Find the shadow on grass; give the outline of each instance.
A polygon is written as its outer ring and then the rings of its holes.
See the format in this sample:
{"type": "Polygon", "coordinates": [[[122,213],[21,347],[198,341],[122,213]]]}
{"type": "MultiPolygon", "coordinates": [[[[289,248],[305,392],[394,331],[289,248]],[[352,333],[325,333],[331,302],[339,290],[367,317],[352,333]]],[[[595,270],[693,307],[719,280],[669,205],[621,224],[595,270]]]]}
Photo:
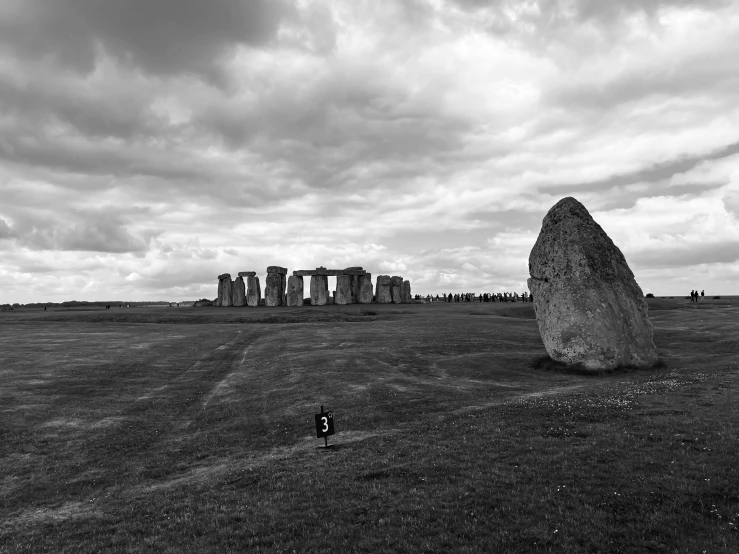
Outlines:
{"type": "Polygon", "coordinates": [[[640,370],[645,370],[663,369],[667,368],[667,364],[662,358],[658,358],[657,362],[653,365],[645,368],[630,365],[620,366],[613,369],[603,370],[591,370],[584,367],[583,364],[568,364],[554,360],[549,355],[537,356],[529,366],[537,370],[565,374],[589,376],[601,376],[624,373],[631,373],[640,370]]]}

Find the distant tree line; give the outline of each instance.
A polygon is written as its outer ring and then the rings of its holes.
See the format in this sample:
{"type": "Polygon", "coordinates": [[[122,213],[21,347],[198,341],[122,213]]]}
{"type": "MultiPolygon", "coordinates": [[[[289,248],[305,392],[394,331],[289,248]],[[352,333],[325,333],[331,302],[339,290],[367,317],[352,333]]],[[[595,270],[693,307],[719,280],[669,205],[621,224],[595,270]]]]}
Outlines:
{"type": "Polygon", "coordinates": [[[0,309],[5,310],[23,308],[43,308],[60,307],[64,308],[85,307],[105,307],[109,305],[117,306],[122,305],[127,306],[158,305],[166,305],[170,302],[160,301],[145,301],[141,302],[121,301],[79,301],[74,300],[58,303],[51,302],[41,303],[35,303],[21,304],[17,303],[11,304],[0,304],[0,309]]]}

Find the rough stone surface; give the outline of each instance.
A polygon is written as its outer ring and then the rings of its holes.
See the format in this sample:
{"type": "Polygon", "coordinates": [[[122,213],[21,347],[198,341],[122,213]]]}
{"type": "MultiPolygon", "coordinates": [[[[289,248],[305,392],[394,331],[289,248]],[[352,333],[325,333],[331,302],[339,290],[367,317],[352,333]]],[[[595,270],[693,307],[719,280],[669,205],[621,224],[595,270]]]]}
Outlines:
{"type": "Polygon", "coordinates": [[[286,268],[279,266],[268,266],[267,270],[267,274],[274,273],[285,275],[287,274],[287,268],[286,268]]]}
{"type": "Polygon", "coordinates": [[[379,304],[388,303],[392,303],[391,284],[391,277],[386,275],[379,275],[376,280],[376,302],[379,304]]]}
{"type": "Polygon", "coordinates": [[[240,276],[234,280],[232,287],[232,300],[233,306],[242,307],[246,305],[245,284],[243,278],[240,276]]]}
{"type": "Polygon", "coordinates": [[[336,279],[335,304],[340,305],[354,304],[354,297],[351,280],[351,276],[347,275],[338,275],[336,279]]]}
{"type": "Polygon", "coordinates": [[[272,272],[267,274],[265,286],[265,306],[272,307],[283,305],[284,292],[283,279],[284,275],[276,272],[272,272]]]}
{"type": "Polygon", "coordinates": [[[648,307],[642,291],[621,252],[580,202],[568,196],[550,209],[543,221],[541,232],[530,254],[528,287],[532,294],[540,332],[547,351],[552,359],[569,364],[580,364],[586,369],[596,371],[610,369],[620,366],[648,367],[657,362],[657,354],[653,339],[653,329],[647,315],[648,307]]]}
{"type": "Polygon", "coordinates": [[[232,276],[228,273],[225,273],[218,276],[218,278],[219,280],[230,279],[231,277],[232,276]]]}
{"type": "Polygon", "coordinates": [[[396,303],[398,304],[402,302],[401,289],[403,281],[402,277],[398,276],[392,276],[391,279],[391,295],[392,303],[396,303]]]}
{"type": "Polygon", "coordinates": [[[410,281],[404,280],[401,286],[401,303],[410,303],[412,302],[410,281]]]}
{"type": "Polygon", "coordinates": [[[349,277],[353,300],[355,303],[359,303],[360,289],[360,281],[361,275],[351,275],[349,277]]]}
{"type": "Polygon", "coordinates": [[[302,276],[290,276],[287,280],[286,303],[287,307],[299,306],[303,306],[304,296],[304,280],[302,276]]]}
{"type": "Polygon", "coordinates": [[[219,280],[219,305],[223,307],[228,307],[233,305],[232,290],[232,282],[229,274],[224,274],[223,278],[219,280]]]}
{"type": "Polygon", "coordinates": [[[261,289],[260,284],[259,277],[255,276],[247,276],[247,293],[246,300],[247,306],[254,307],[259,306],[261,297],[261,289]]]}
{"type": "Polygon", "coordinates": [[[221,300],[223,292],[223,281],[219,277],[218,282],[217,296],[214,301],[214,305],[217,307],[221,307],[221,300]]]}
{"type": "Polygon", "coordinates": [[[355,301],[360,304],[371,304],[373,300],[373,290],[370,273],[365,273],[367,274],[358,277],[358,291],[355,297],[355,301]]]}
{"type": "Polygon", "coordinates": [[[256,272],[252,271],[241,271],[243,272],[239,272],[238,275],[240,277],[245,277],[256,276],[256,272]]]}
{"type": "Polygon", "coordinates": [[[298,276],[312,276],[316,275],[323,276],[336,276],[345,274],[345,270],[341,269],[328,269],[324,267],[320,267],[313,270],[297,270],[293,271],[293,275],[298,276]]]}
{"type": "Polygon", "coordinates": [[[327,276],[323,275],[312,275],[310,283],[310,291],[311,305],[326,305],[328,301],[328,283],[327,276]]]}

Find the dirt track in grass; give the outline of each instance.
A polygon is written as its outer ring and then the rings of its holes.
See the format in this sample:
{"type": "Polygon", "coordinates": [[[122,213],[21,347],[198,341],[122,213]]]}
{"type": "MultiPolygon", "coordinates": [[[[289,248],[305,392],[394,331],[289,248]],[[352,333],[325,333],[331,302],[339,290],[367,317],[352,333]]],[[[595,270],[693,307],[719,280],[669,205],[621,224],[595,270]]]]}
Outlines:
{"type": "MultiPolygon", "coordinates": [[[[402,444],[412,458],[422,452],[424,440],[438,441],[435,430],[457,420],[520,402],[546,402],[558,398],[603,398],[624,391],[652,387],[669,392],[669,381],[701,374],[727,388],[695,393],[704,410],[732,408],[724,401],[736,385],[739,344],[739,302],[711,300],[696,306],[681,300],[656,300],[649,303],[658,351],[668,368],[595,377],[534,371],[530,366],[544,352],[531,304],[447,304],[280,308],[149,308],[65,311],[17,311],[0,313],[0,457],[0,494],[5,521],[0,526],[0,547],[10,551],[54,550],[55,540],[70,541],[82,550],[131,547],[139,535],[169,537],[157,515],[137,516],[148,495],[175,494],[205,485],[218,490],[224,480],[243,479],[243,472],[272,472],[286,460],[314,459],[320,442],[314,438],[313,415],[322,404],[336,413],[336,454],[362,453],[349,462],[357,475],[396,471],[377,468],[383,457],[370,444],[402,444]],[[90,539],[80,538],[80,520],[94,527],[121,526],[123,535],[109,545],[92,530],[90,539]]],[[[264,549],[291,546],[263,532],[264,549]]],[[[476,457],[484,460],[487,450],[480,444],[476,457]]],[[[735,433],[734,421],[729,419],[727,433],[735,433]]],[[[660,416],[657,404],[648,409],[660,416]]]]}

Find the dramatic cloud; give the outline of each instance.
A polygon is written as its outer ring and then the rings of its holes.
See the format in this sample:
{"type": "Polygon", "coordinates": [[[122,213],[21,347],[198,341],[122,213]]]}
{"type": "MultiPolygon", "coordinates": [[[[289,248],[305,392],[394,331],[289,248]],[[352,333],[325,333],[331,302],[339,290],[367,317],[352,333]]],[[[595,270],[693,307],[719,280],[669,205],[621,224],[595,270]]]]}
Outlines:
{"type": "Polygon", "coordinates": [[[97,56],[103,51],[124,65],[139,68],[151,74],[194,73],[212,77],[217,73],[217,66],[236,45],[263,45],[275,36],[281,17],[282,2],[273,0],[212,0],[205,2],[198,0],[132,0],[124,3],[114,0],[9,0],[9,4],[0,14],[0,42],[13,49],[20,58],[33,59],[51,58],[60,68],[71,68],[84,74],[95,71],[97,56]]]}
{"type": "Polygon", "coordinates": [[[659,294],[680,294],[696,286],[728,295],[735,289],[739,247],[739,107],[736,103],[739,9],[729,0],[601,1],[591,0],[421,0],[405,1],[171,0],[120,2],[112,0],[9,0],[0,9],[0,303],[71,299],[186,299],[215,296],[215,275],[279,264],[294,269],[362,265],[373,273],[403,274],[416,292],[525,290],[528,257],[547,209],[563,196],[573,195],[585,204],[626,255],[643,289],[659,294]]]}

